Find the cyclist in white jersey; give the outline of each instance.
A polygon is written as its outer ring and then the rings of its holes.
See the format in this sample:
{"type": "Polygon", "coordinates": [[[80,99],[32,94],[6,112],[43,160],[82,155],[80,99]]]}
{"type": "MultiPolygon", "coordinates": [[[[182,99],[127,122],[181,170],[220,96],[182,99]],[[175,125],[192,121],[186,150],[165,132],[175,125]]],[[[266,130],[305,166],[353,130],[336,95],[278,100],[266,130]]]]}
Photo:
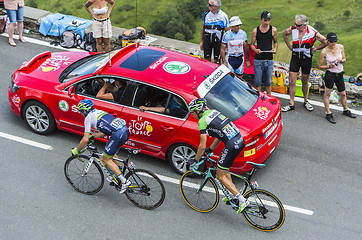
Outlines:
{"type": "Polygon", "coordinates": [[[99,138],[108,135],[110,136],[109,140],[106,144],[103,154],[103,161],[107,166],[115,175],[122,183],[120,193],[124,193],[131,183],[121,172],[117,164],[112,160],[114,155],[117,153],[120,148],[129,138],[129,131],[124,120],[120,118],[116,118],[110,114],[100,110],[94,108],[92,100],[81,100],[77,106],[79,111],[85,118],[84,124],[85,128],[83,137],[77,147],[72,149],[72,154],[76,155],[86,146],[90,139],[99,138]],[[91,128],[97,129],[99,131],[91,136],[91,128]]]}

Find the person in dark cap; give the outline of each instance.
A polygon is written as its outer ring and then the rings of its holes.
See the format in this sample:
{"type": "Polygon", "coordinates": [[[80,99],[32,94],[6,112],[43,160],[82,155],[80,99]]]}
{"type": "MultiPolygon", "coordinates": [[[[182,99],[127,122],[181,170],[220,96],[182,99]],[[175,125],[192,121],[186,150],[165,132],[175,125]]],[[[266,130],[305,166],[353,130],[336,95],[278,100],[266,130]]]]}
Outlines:
{"type": "Polygon", "coordinates": [[[352,118],[356,118],[356,115],[349,110],[348,111],[344,79],[343,74],[343,65],[346,61],[344,46],[341,44],[337,44],[338,39],[336,34],[332,32],[327,34],[328,46],[321,51],[319,62],[319,68],[327,71],[326,72],[324,77],[325,85],[325,90],[323,99],[326,112],[326,119],[331,123],[335,124],[336,122],[330,110],[329,105],[329,100],[334,84],[336,84],[339,96],[344,110],[342,114],[352,118]],[[324,65],[324,60],[326,60],[326,65],[324,65]]]}
{"type": "Polygon", "coordinates": [[[267,11],[263,11],[260,18],[261,22],[261,25],[254,29],[252,33],[251,44],[251,48],[256,54],[254,58],[254,86],[260,91],[263,80],[264,80],[264,84],[267,94],[271,95],[271,86],[272,76],[274,68],[273,56],[276,52],[278,47],[277,38],[277,28],[270,25],[271,17],[271,13],[267,11]],[[255,46],[255,41],[257,42],[257,46],[255,46]]]}

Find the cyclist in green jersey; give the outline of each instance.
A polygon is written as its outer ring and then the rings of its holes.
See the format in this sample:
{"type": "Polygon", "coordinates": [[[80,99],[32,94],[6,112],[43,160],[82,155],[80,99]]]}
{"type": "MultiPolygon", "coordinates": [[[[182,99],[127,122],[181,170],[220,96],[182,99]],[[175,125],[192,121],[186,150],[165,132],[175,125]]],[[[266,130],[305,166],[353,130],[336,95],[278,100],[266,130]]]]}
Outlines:
{"type": "MultiPolygon", "coordinates": [[[[200,159],[204,153],[209,154],[218,146],[220,142],[224,142],[225,146],[218,161],[218,168],[216,173],[216,177],[239,201],[239,208],[238,213],[240,213],[250,204],[240,193],[236,188],[232,181],[231,176],[228,172],[229,169],[232,165],[235,159],[244,148],[244,141],[237,127],[226,117],[216,110],[206,110],[206,100],[203,98],[198,98],[191,101],[189,105],[189,109],[190,111],[198,121],[200,133],[200,142],[195,159],[188,160],[190,167],[193,167],[200,159]],[[207,139],[207,134],[216,139],[214,141],[208,149],[206,145],[207,139]]],[[[228,201],[225,197],[223,200],[228,201]]]]}

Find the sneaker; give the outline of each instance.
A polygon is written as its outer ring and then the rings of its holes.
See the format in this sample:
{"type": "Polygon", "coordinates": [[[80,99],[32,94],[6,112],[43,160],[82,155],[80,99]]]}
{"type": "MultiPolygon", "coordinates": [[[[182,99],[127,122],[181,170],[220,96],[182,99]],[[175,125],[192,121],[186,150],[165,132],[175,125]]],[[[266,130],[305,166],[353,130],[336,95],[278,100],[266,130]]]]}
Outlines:
{"type": "Polygon", "coordinates": [[[356,115],[354,114],[349,110],[344,110],[343,113],[343,115],[345,115],[352,118],[356,118],[356,115]]]}
{"type": "Polygon", "coordinates": [[[239,210],[237,212],[238,214],[243,212],[245,208],[247,208],[250,204],[250,203],[247,199],[245,202],[241,202],[239,205],[239,210]]]}
{"type": "Polygon", "coordinates": [[[336,120],[334,118],[332,113],[328,114],[326,114],[326,118],[330,123],[335,124],[336,124],[336,120]]]}
{"type": "Polygon", "coordinates": [[[290,104],[289,102],[289,104],[281,108],[282,112],[287,112],[295,109],[295,106],[290,104]]]}
{"type": "Polygon", "coordinates": [[[304,103],[305,108],[309,111],[313,111],[313,106],[307,101],[305,102],[304,103]]]}
{"type": "Polygon", "coordinates": [[[124,193],[131,184],[131,181],[127,180],[127,182],[122,184],[121,189],[119,193],[122,193],[120,194],[124,193]]]}

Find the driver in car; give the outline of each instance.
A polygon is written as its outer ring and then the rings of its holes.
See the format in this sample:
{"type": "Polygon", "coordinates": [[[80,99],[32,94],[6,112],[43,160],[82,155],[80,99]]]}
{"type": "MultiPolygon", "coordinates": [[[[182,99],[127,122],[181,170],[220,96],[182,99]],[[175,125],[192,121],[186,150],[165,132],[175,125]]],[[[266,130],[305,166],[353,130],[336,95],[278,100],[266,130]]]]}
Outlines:
{"type": "Polygon", "coordinates": [[[104,83],[103,87],[99,90],[96,96],[96,98],[106,100],[111,100],[116,102],[120,102],[122,96],[125,88],[127,84],[126,81],[118,79],[116,79],[114,80],[115,84],[115,86],[112,85],[110,81],[104,81],[99,79],[98,82],[104,83]],[[106,90],[108,90],[107,94],[106,91],[106,90]]]}

